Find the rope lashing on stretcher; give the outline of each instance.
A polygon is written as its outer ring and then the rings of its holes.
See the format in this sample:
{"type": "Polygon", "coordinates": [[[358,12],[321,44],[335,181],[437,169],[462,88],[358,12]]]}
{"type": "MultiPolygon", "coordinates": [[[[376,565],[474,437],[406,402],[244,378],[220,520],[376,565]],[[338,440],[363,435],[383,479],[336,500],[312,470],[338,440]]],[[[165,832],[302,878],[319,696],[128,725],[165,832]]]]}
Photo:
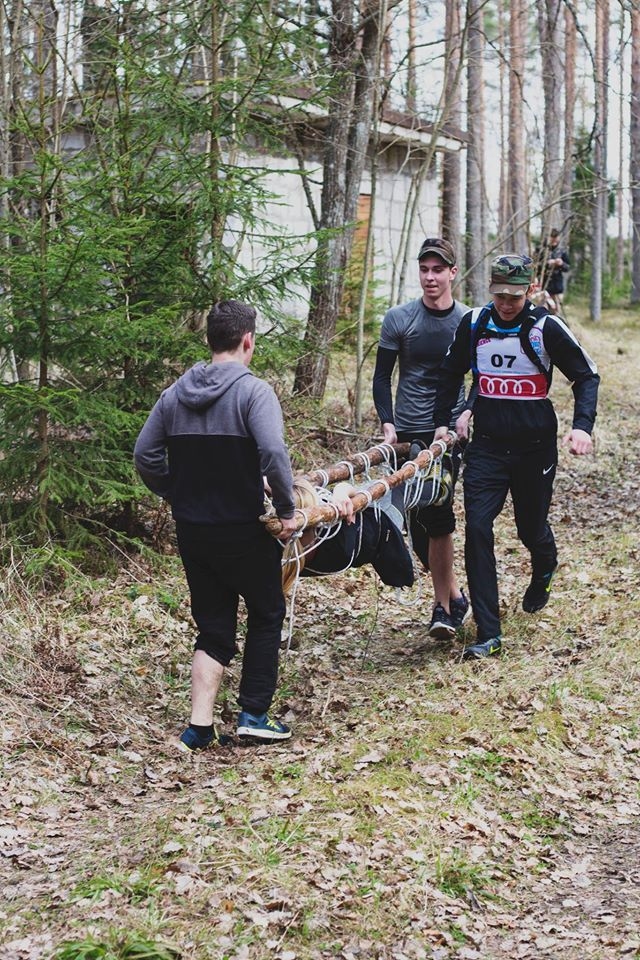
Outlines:
{"type": "MultiPolygon", "coordinates": [[[[374,480],[361,489],[349,495],[356,513],[367,508],[373,502],[382,498],[392,489],[419,476],[422,481],[429,479],[433,471],[440,467],[442,457],[456,442],[455,434],[448,434],[445,439],[434,441],[429,448],[420,451],[417,457],[412,460],[408,460],[400,467],[382,478],[374,480]]],[[[295,511],[296,531],[301,531],[309,527],[335,524],[339,519],[336,506],[329,501],[319,505],[295,511]]],[[[317,471],[303,476],[311,482],[322,480],[327,476],[337,480],[352,479],[348,470],[358,468],[360,473],[367,469],[367,459],[359,454],[337,464],[325,471],[317,471]]],[[[282,522],[276,514],[266,514],[260,518],[271,534],[277,537],[282,530],[282,522]]],[[[396,454],[408,452],[410,444],[380,445],[374,449],[380,452],[379,464],[386,460],[381,447],[391,447],[396,454]]],[[[372,457],[372,451],[366,451],[367,458],[372,457]]],[[[330,483],[335,481],[329,478],[330,483]]]]}
{"type": "MultiPolygon", "coordinates": [[[[316,494],[323,502],[317,506],[297,508],[295,512],[296,528],[290,542],[299,541],[305,529],[315,529],[314,539],[303,549],[295,549],[292,557],[282,562],[296,565],[288,605],[288,624],[286,654],[290,652],[294,627],[297,592],[302,566],[301,559],[339,532],[343,522],[339,515],[337,505],[330,500],[329,483],[344,480],[352,481],[355,473],[363,473],[368,478],[372,462],[387,472],[385,476],[350,494],[355,512],[360,512],[375,503],[375,510],[380,508],[378,502],[395,487],[405,484],[404,496],[405,510],[419,502],[427,479],[434,479],[433,494],[441,486],[443,454],[457,441],[455,435],[449,434],[445,440],[434,442],[430,448],[422,450],[413,460],[406,461],[401,468],[397,467],[398,458],[410,453],[410,444],[381,444],[362,454],[357,454],[327,469],[303,475],[305,480],[316,489],[316,494]]],[[[261,518],[272,534],[276,535],[283,528],[280,520],[274,513],[261,518]]],[[[352,556],[344,569],[352,565],[354,556],[359,554],[360,544],[356,543],[352,556]]],[[[362,523],[360,529],[360,541],[362,537],[362,523]]]]}
{"type": "MultiPolygon", "coordinates": [[[[427,449],[421,450],[417,457],[404,463],[400,469],[397,465],[398,459],[410,453],[410,444],[382,444],[339,462],[326,470],[318,470],[301,476],[314,487],[319,498],[327,498],[318,506],[299,508],[295,510],[296,529],[290,540],[299,540],[304,530],[316,527],[316,536],[306,548],[294,551],[294,555],[282,563],[294,563],[296,568],[288,604],[289,609],[286,654],[290,651],[294,628],[296,595],[302,567],[301,559],[339,532],[342,522],[336,504],[330,500],[329,484],[346,480],[353,481],[355,473],[363,473],[368,479],[372,463],[388,473],[350,495],[355,512],[360,512],[385,496],[395,487],[406,484],[404,499],[405,509],[409,509],[420,500],[426,479],[442,479],[442,459],[445,453],[456,441],[455,435],[449,433],[445,439],[436,441],[427,449]]],[[[275,537],[282,528],[282,521],[273,513],[260,518],[275,537]]],[[[350,567],[361,546],[356,543],[351,559],[344,569],[350,567]]],[[[362,537],[362,524],[360,530],[360,541],[362,537]]]]}
{"type": "Polygon", "coordinates": [[[401,443],[395,444],[381,443],[363,452],[354,454],[349,457],[339,461],[328,469],[318,469],[302,475],[304,479],[315,485],[323,488],[342,480],[353,480],[354,476],[363,473],[368,473],[371,466],[382,465],[391,468],[393,473],[398,467],[398,461],[406,458],[410,449],[410,443],[401,443]]]}

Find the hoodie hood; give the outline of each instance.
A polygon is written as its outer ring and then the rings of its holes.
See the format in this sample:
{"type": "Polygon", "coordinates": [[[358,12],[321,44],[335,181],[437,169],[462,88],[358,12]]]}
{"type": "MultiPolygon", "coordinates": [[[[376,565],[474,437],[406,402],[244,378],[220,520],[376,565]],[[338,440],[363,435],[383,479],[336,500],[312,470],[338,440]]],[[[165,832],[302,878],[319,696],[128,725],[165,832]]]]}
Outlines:
{"type": "Polygon", "coordinates": [[[181,377],[176,381],[175,388],[180,402],[191,409],[202,410],[209,407],[233,385],[236,381],[245,376],[254,376],[245,365],[238,361],[228,361],[217,363],[206,363],[202,361],[191,368],[181,377]]]}

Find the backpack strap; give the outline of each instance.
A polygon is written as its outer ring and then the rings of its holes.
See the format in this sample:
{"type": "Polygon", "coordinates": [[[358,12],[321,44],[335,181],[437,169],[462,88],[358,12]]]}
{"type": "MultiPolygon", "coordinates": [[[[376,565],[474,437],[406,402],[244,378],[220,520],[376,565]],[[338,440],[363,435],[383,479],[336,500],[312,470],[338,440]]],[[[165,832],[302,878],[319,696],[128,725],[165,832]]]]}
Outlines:
{"type": "Polygon", "coordinates": [[[551,370],[546,368],[531,344],[530,335],[532,328],[536,322],[549,316],[548,311],[543,307],[537,307],[529,313],[526,319],[522,323],[519,334],[519,338],[523,351],[527,357],[545,377],[548,388],[551,383],[551,370]]]}
{"type": "MultiPolygon", "coordinates": [[[[525,355],[544,376],[549,387],[551,381],[551,370],[546,368],[531,344],[530,335],[532,328],[536,322],[549,316],[548,311],[543,307],[537,307],[530,311],[526,318],[522,322],[519,333],[519,339],[525,355]]],[[[478,373],[477,366],[477,345],[481,335],[486,330],[491,313],[491,303],[479,308],[472,309],[471,325],[471,368],[475,382],[478,373]]]]}
{"type": "Polygon", "coordinates": [[[487,327],[489,319],[491,315],[491,303],[478,308],[474,308],[471,312],[470,331],[471,329],[470,346],[471,355],[470,362],[470,367],[475,381],[478,373],[477,362],[477,345],[481,335],[487,327]]]}

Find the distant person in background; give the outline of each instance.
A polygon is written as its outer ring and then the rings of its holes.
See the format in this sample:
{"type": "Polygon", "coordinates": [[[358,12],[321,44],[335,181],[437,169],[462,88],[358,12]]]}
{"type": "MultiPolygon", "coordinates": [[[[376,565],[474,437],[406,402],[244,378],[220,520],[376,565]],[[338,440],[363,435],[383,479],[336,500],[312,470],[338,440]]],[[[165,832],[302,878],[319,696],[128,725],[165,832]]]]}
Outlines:
{"type": "MultiPolygon", "coordinates": [[[[422,296],[407,303],[390,308],[383,319],[373,381],[373,397],[386,443],[417,441],[428,448],[433,441],[436,424],[433,414],[439,368],[461,319],[469,307],[453,298],[452,285],[458,271],[455,251],[450,242],[442,238],[426,238],[422,244],[417,258],[422,296]],[[400,363],[394,410],[391,383],[396,362],[400,363]]],[[[437,639],[452,639],[469,612],[469,604],[456,579],[453,567],[453,533],[456,527],[452,502],[442,506],[426,506],[409,511],[409,524],[413,548],[425,569],[431,572],[434,600],[429,635],[437,639]]],[[[450,456],[445,455],[455,485],[461,457],[461,447],[456,447],[450,456]]],[[[464,403],[464,388],[460,384],[450,423],[452,429],[464,403]]]]}
{"type": "Polygon", "coordinates": [[[564,289],[564,275],[570,270],[570,263],[567,251],[561,247],[559,231],[555,228],[551,230],[548,242],[542,244],[536,252],[536,262],[538,266],[540,288],[546,292],[548,299],[543,305],[548,307],[553,313],[562,314],[562,301],[564,289]]]}

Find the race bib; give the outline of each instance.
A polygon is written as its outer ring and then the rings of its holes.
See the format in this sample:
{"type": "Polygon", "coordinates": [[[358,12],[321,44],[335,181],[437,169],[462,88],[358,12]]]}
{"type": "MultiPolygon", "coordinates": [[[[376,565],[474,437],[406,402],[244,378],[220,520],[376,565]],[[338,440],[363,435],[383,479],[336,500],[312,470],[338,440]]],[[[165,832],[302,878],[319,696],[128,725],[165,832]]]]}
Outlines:
{"type": "Polygon", "coordinates": [[[479,396],[502,399],[545,399],[548,392],[547,378],[541,373],[524,352],[518,337],[495,338],[481,337],[477,346],[478,386],[479,396]]]}

